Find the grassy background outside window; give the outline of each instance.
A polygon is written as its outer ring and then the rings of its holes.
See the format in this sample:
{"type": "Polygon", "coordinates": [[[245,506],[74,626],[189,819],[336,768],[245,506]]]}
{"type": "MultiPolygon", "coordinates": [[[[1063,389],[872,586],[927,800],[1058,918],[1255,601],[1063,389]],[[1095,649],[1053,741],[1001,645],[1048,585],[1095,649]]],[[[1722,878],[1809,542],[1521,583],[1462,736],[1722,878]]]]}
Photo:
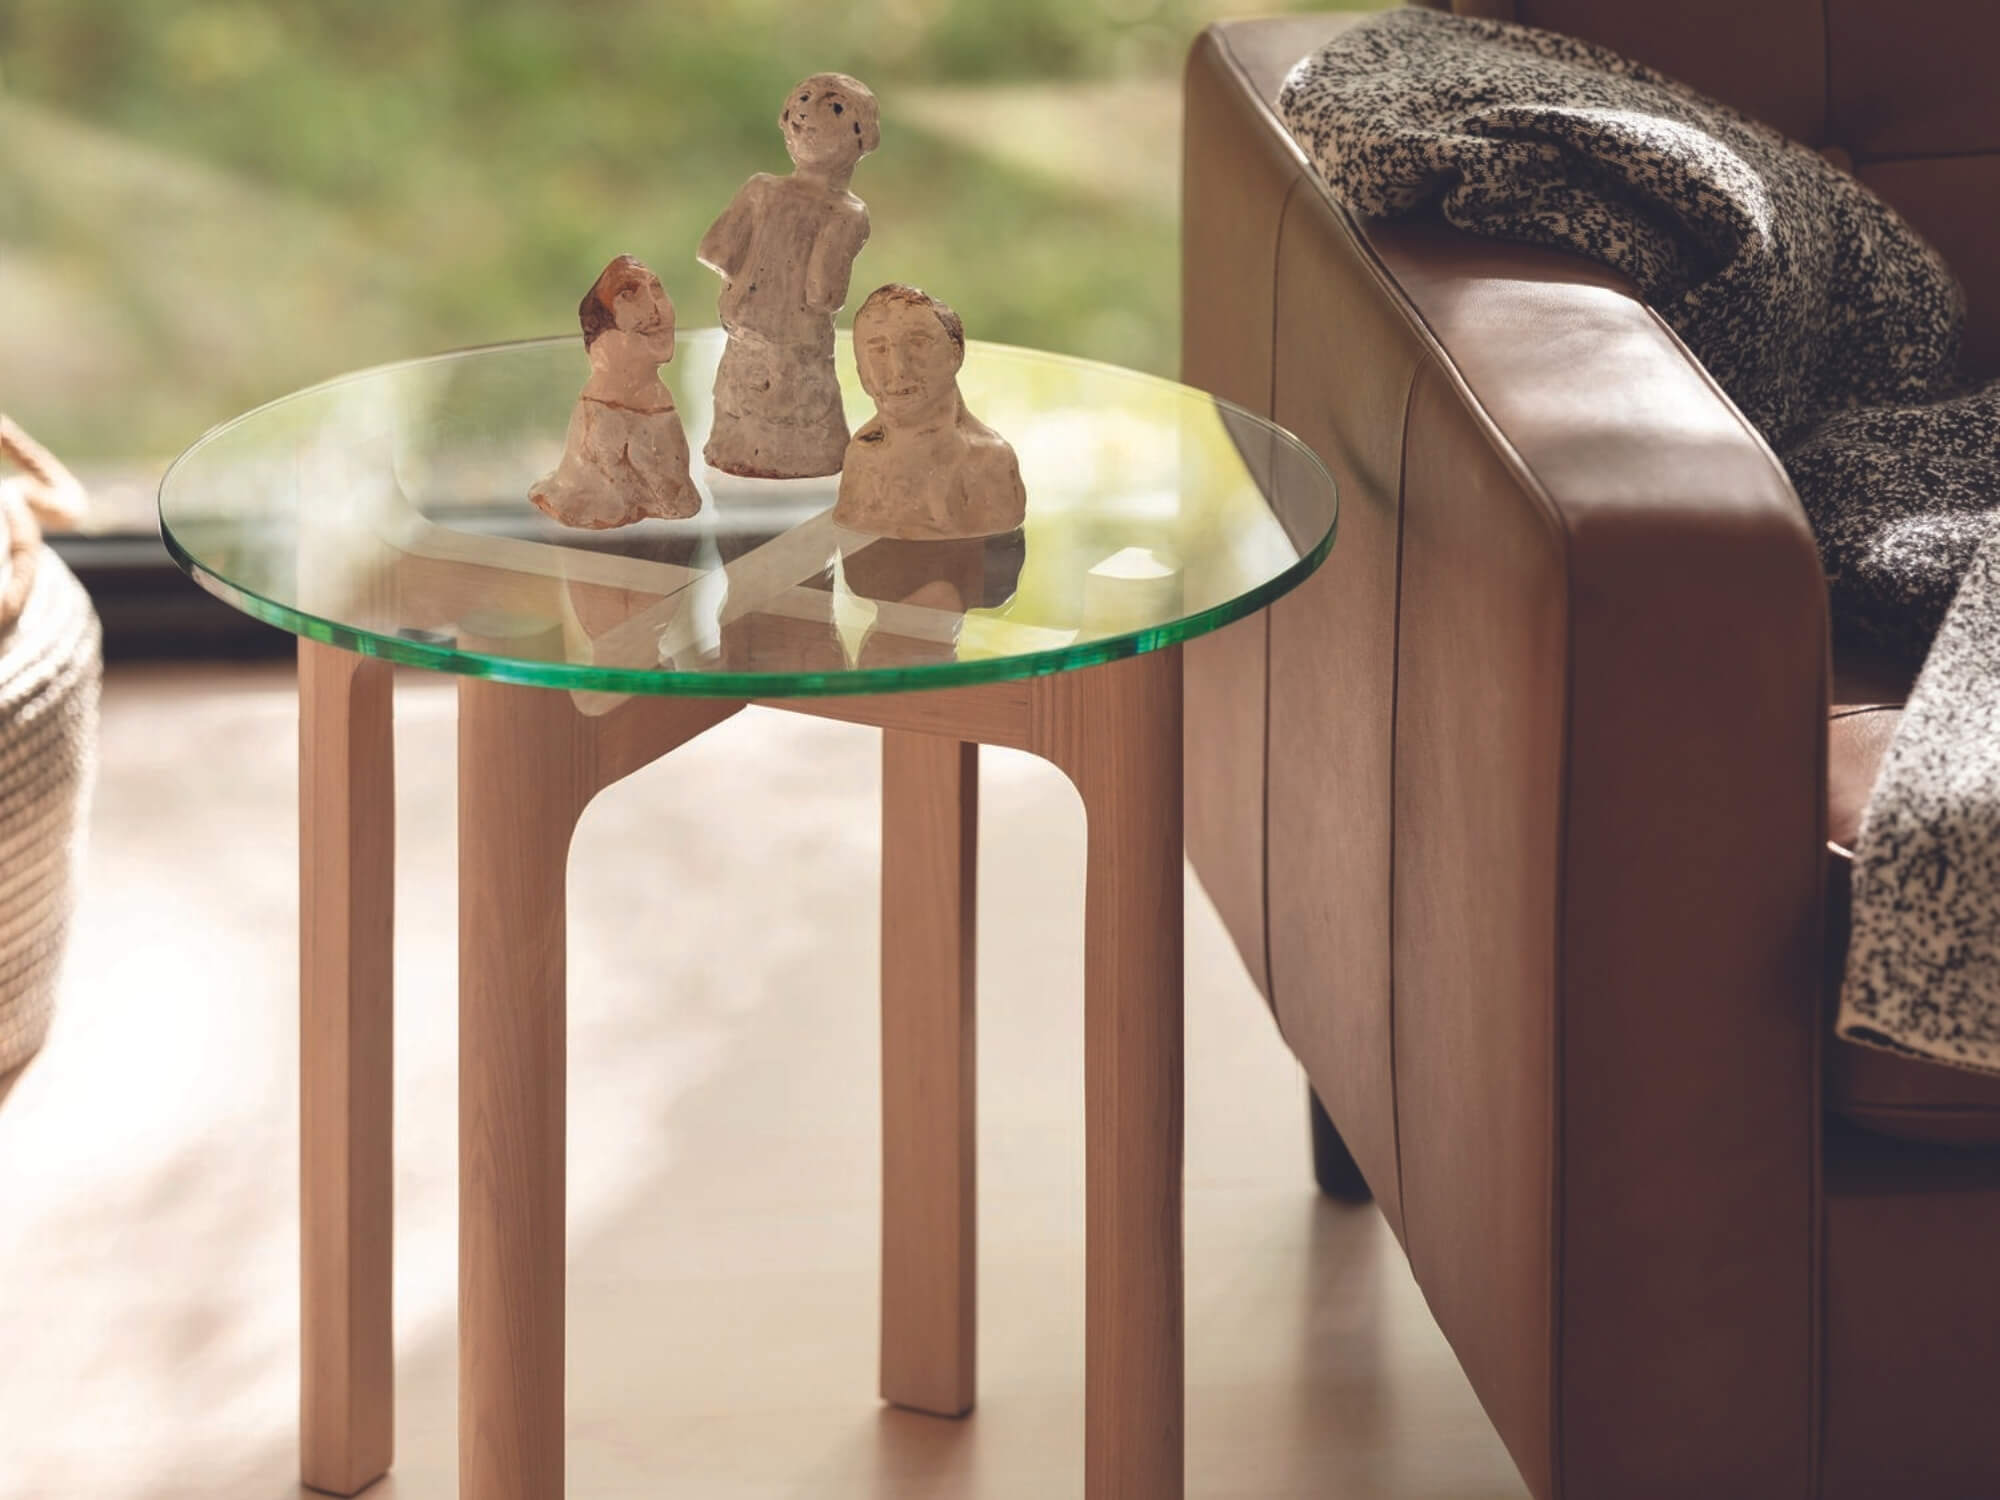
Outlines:
{"type": "Polygon", "coordinates": [[[1050,347],[1171,375],[1177,362],[1178,75],[1189,42],[1207,20],[1269,0],[883,0],[810,6],[790,0],[541,0],[8,0],[0,20],[0,405],[92,476],[110,526],[141,526],[159,464],[211,424],[285,391],[361,365],[453,347],[574,329],[574,303],[612,253],[635,252],[660,272],[687,329],[713,323],[718,280],[692,260],[696,240],[747,174],[788,168],[774,118],[789,86],[812,70],[847,70],[871,84],[883,104],[883,145],[855,177],[874,221],[846,310],[882,281],[909,280],[955,303],[975,337],[1050,347]]]}

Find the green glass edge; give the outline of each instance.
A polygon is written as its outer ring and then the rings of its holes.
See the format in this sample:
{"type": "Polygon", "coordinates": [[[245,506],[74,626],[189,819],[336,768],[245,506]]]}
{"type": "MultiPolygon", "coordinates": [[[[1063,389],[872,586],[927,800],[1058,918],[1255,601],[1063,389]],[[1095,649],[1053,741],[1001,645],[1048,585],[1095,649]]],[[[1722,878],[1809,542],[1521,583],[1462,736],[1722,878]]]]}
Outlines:
{"type": "Polygon", "coordinates": [[[640,695],[740,699],[841,696],[977,685],[1042,676],[1130,657],[1184,642],[1254,613],[1285,594],[1313,572],[1330,552],[1338,527],[1338,516],[1319,544],[1283,572],[1224,603],[1166,624],[1041,652],[903,668],[873,668],[811,673],[674,672],[655,669],[606,669],[565,662],[534,663],[518,658],[489,657],[415,640],[362,631],[292,609],[230,583],[202,567],[163,530],[163,539],[175,562],[209,593],[250,616],[306,639],[401,665],[530,686],[640,695]]]}
{"type": "Polygon", "coordinates": [[[841,696],[977,685],[1036,677],[1132,657],[1204,635],[1258,611],[1296,587],[1326,559],[1337,537],[1340,515],[1338,487],[1318,455],[1289,431],[1235,403],[1169,379],[1075,356],[975,340],[978,348],[1108,372],[1120,378],[1173,388],[1250,419],[1278,436],[1323,476],[1335,499],[1333,520],[1317,544],[1280,573],[1223,603],[1161,625],[1046,651],[903,668],[873,668],[811,673],[724,673],[602,668],[567,662],[537,662],[469,653],[409,638],[376,634],[305,613],[244,588],[207,569],[175,539],[164,507],[168,489],[181,466],[209,441],[265,412],[319,392],[396,369],[408,369],[499,350],[568,342],[567,335],[473,347],[368,367],[286,394],[212,427],[178,456],[162,477],[157,495],[163,545],[177,565],[205,590],[232,607],[296,636],[400,665],[529,686],[640,695],[740,699],[841,696]]]}

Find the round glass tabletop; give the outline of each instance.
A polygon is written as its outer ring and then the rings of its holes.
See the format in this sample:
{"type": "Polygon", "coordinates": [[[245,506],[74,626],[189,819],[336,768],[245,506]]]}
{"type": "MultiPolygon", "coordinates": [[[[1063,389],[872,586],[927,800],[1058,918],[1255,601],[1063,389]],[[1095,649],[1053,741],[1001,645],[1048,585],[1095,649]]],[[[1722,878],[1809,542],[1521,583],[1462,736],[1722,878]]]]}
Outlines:
{"type": "MultiPolygon", "coordinates": [[[[528,503],[530,484],[555,467],[588,363],[575,336],[482,348],[367,370],[276,400],[208,433],[176,461],[160,487],[162,533],[176,560],[202,585],[235,607],[306,638],[420,667],[574,690],[751,698],[913,690],[1047,674],[1171,645],[1256,611],[1310,574],[1332,544],[1338,504],[1332,479],[1308,448],[1261,418],[1176,383],[1071,358],[971,342],[959,381],[969,408],[1016,448],[1027,493],[1026,524],[1008,535],[971,541],[886,541],[837,527],[831,516],[839,479],[749,480],[707,470],[701,460],[722,333],[684,332],[665,377],[686,429],[703,506],[697,516],[600,532],[562,528],[528,503]]],[[[844,333],[836,353],[852,427],[872,416],[844,333]]]]}

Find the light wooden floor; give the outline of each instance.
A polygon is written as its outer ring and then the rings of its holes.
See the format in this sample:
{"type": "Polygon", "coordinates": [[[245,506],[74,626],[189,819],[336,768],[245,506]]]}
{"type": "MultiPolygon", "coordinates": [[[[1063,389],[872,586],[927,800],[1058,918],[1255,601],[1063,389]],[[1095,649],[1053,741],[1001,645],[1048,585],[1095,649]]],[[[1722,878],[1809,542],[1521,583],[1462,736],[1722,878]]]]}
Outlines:
{"type": "MultiPolygon", "coordinates": [[[[883,1410],[873,1398],[876,1292],[875,735],[777,713],[750,713],[615,790],[586,815],[572,858],[569,1473],[573,1496],[719,1499],[1076,1496],[1081,1493],[1081,814],[1063,781],[1026,757],[989,753],[983,766],[980,1407],[957,1424],[883,1410]]],[[[115,674],[109,686],[90,880],[56,1037],[0,1103],[0,1500],[274,1500],[295,1495],[296,1332],[293,705],[287,672],[239,670],[115,674]]],[[[1317,1200],[1306,1167],[1301,1080],[1199,893],[1189,904],[1188,1322],[1190,1496],[1518,1500],[1523,1491],[1375,1214],[1317,1200]]],[[[443,1500],[454,1493],[454,933],[450,691],[435,679],[399,683],[398,1466],[378,1500],[443,1500]]]]}

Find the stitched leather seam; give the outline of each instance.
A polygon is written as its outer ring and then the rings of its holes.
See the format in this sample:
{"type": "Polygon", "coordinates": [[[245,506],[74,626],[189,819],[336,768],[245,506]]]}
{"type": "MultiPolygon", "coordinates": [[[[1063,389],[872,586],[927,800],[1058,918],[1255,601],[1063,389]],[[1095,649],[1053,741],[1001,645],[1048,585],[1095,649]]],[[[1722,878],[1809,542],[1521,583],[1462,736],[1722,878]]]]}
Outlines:
{"type": "MultiPolygon", "coordinates": [[[[1821,1500],[1824,1486],[1824,1352],[1827,1305],[1823,1271],[1824,1249],[1823,1179],[1825,1088],[1823,1027],[1815,1023],[1810,1027],[1809,1054],[1812,1077],[1809,1087],[1808,1219],[1807,1226],[1807,1300],[1808,1325],[1806,1493],[1809,1500],[1821,1500]]],[[[1823,67],[1821,82],[1821,142],[1831,144],[1835,128],[1831,0],[1821,0],[1823,67]]],[[[1816,803],[1820,811],[1822,840],[1819,889],[1824,890],[1830,875],[1828,858],[1834,848],[1829,827],[1830,737],[1819,737],[1816,803]]],[[[1823,702],[1830,706],[1833,676],[1830,640],[1822,669],[1823,702]]],[[[1814,902],[1814,922],[1819,926],[1817,951],[1826,954],[1825,902],[1814,902]]],[[[1858,159],[1851,169],[1859,171],[1858,159]]]]}
{"type": "Polygon", "coordinates": [[[1418,382],[1424,363],[1414,361],[1404,403],[1397,480],[1395,575],[1391,641],[1388,879],[1389,895],[1387,923],[1390,957],[1389,969],[1388,1032],[1393,1154],[1396,1166],[1399,1211],[1412,1265],[1416,1258],[1408,1204],[1403,1189],[1403,1165],[1401,1149],[1401,1092],[1398,1068],[1398,1038],[1397,971],[1394,959],[1396,932],[1396,792],[1398,759],[1396,748],[1400,730],[1400,646],[1404,569],[1403,565],[1411,416],[1418,382]]]}
{"type": "MultiPolygon", "coordinates": [[[[1309,186],[1329,208],[1362,266],[1371,274],[1381,295],[1404,315],[1424,347],[1438,358],[1442,349],[1344,205],[1338,201],[1263,94],[1253,84],[1222,28],[1212,26],[1209,31],[1266,125],[1287,149],[1296,171],[1281,206],[1273,272],[1272,416],[1276,413],[1277,321],[1277,272],[1287,224],[1301,188],[1309,186]]],[[[1400,1128],[1400,1100],[1396,1074],[1396,1025],[1394,943],[1394,713],[1397,658],[1392,654],[1389,864],[1388,870],[1389,928],[1388,1064],[1396,1201],[1407,1259],[1412,1242],[1405,1197],[1400,1128]]],[[[1392,653],[1399,643],[1403,510],[1401,489],[1407,461],[1399,462],[1396,559],[1397,577],[1396,611],[1392,618],[1392,653]]],[[[1266,611],[1266,682],[1265,799],[1268,820],[1270,735],[1270,633],[1266,611]]],[[[1276,1017],[1277,977],[1271,965],[1269,908],[1266,904],[1264,925],[1267,973],[1276,1017]]],[[[1422,361],[1415,363],[1405,400],[1403,441],[1407,452],[1409,410],[1422,361]]],[[[1265,892],[1268,901],[1269,833],[1264,846],[1265,892]]]]}
{"type": "MultiPolygon", "coordinates": [[[[1264,634],[1263,669],[1263,721],[1260,798],[1259,892],[1263,965],[1274,1018],[1279,1014],[1272,934],[1271,829],[1272,658],[1274,637],[1269,608],[1259,614],[1264,634]]],[[[1271,337],[1265,415],[1275,422],[1278,408],[1278,383],[1279,279],[1290,209],[1303,178],[1295,174],[1280,203],[1271,256],[1271,337]]]]}
{"type": "MultiPolygon", "coordinates": [[[[1280,1037],[1284,1038],[1271,931],[1270,828],[1271,722],[1271,676],[1272,632],[1268,608],[1257,615],[1264,638],[1263,667],[1264,678],[1260,802],[1260,836],[1258,862],[1259,937],[1267,1005],[1280,1037]]],[[[1264,415],[1275,422],[1277,403],[1278,272],[1282,257],[1285,226],[1293,200],[1306,176],[1305,160],[1288,133],[1278,126],[1282,139],[1293,144],[1294,174],[1280,202],[1271,255],[1271,335],[1264,415]]],[[[1249,98],[1272,125],[1277,123],[1223,29],[1212,25],[1205,34],[1240,83],[1239,98],[1249,98]]]]}

